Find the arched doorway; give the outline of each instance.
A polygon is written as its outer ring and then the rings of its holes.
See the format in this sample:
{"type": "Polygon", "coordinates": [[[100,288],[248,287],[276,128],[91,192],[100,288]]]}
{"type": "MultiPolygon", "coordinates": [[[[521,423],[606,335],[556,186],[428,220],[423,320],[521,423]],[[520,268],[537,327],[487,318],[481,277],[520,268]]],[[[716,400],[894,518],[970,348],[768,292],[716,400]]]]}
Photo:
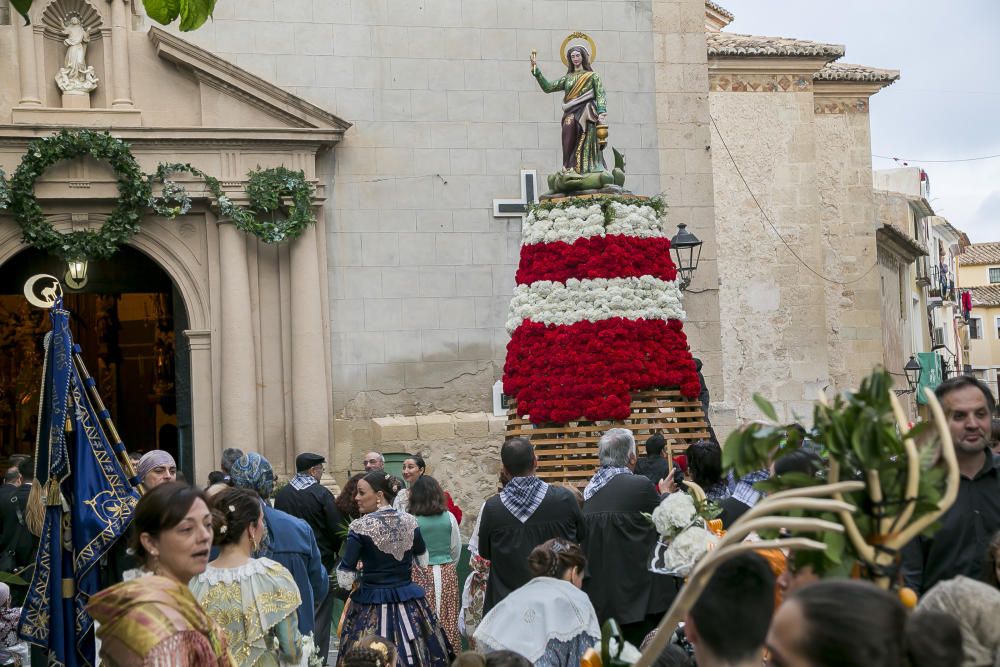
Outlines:
{"type": "Polygon", "coordinates": [[[42,373],[42,337],[51,328],[45,312],[28,305],[21,291],[29,276],[42,273],[58,276],[64,284],[64,304],[70,312],[74,340],[81,346],[85,362],[128,450],[143,452],[159,448],[173,453],[180,470],[191,479],[193,468],[191,422],[189,354],[181,332],[188,328],[185,304],[169,275],[141,251],[125,246],[109,260],[89,262],[87,283],[79,290],[68,289],[64,278],[66,263],[33,248],[23,249],[0,267],[0,459],[34,450],[39,384],[42,373]]]}

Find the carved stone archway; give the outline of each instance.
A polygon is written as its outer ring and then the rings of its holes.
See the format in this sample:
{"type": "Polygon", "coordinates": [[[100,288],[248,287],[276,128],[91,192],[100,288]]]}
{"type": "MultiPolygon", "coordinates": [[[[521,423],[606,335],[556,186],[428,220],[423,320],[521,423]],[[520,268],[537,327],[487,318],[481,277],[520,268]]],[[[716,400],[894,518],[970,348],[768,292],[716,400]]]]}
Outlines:
{"type": "MultiPolygon", "coordinates": [[[[332,401],[325,235],[322,210],[317,210],[318,224],[293,242],[271,246],[243,233],[226,221],[217,219],[211,193],[196,178],[178,177],[195,202],[190,213],[174,221],[148,216],[130,244],[151,258],[170,276],[184,302],[190,320],[185,335],[190,356],[195,476],[202,481],[217,466],[222,449],[230,446],[265,454],[280,472],[293,470],[294,455],[308,450],[332,454],[332,401]]],[[[163,30],[150,28],[147,39],[104,40],[112,55],[114,95],[91,98],[105,103],[89,109],[62,108],[53,94],[36,104],[29,93],[46,88],[52,66],[41,49],[25,49],[38,35],[22,41],[21,26],[0,26],[0,52],[18,53],[18,60],[0,63],[0,80],[21,81],[22,93],[0,98],[0,167],[11,175],[31,139],[68,127],[102,127],[129,143],[144,172],[152,173],[160,162],[187,162],[219,179],[225,194],[238,204],[246,202],[244,186],[247,173],[257,167],[285,166],[303,171],[316,189],[314,205],[322,209],[328,185],[319,179],[318,162],[339,140],[350,124],[163,30]],[[130,106],[110,104],[122,90],[128,90],[130,106]]],[[[99,225],[117,198],[114,176],[108,166],[82,157],[52,166],[36,183],[36,196],[58,232],[99,225]]],[[[23,247],[18,226],[0,210],[0,265],[23,247]]],[[[123,0],[97,4],[105,25],[113,25],[123,0]]],[[[32,10],[42,32],[44,6],[32,10]]]]}

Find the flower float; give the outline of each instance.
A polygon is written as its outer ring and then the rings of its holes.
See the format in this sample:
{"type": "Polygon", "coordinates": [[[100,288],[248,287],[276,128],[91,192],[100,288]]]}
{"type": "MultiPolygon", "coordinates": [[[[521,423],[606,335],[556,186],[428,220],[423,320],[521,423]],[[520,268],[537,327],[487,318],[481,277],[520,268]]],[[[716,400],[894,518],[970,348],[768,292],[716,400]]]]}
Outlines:
{"type": "Polygon", "coordinates": [[[534,206],[524,222],[520,260],[506,326],[511,335],[504,372],[504,392],[516,398],[518,414],[534,423],[624,419],[630,416],[631,393],[643,389],[677,386],[686,398],[696,398],[701,388],[682,325],[685,316],[675,267],[670,257],[670,243],[663,229],[663,205],[658,199],[622,198],[574,199],[534,206]]]}

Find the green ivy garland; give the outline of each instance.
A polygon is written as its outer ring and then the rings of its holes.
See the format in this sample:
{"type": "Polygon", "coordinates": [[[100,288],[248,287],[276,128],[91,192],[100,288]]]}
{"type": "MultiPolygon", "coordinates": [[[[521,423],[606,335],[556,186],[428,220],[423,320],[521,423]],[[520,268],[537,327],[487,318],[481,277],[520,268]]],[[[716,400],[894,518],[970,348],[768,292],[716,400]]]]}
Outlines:
{"type": "Polygon", "coordinates": [[[170,175],[176,173],[187,173],[204,180],[208,189],[216,199],[221,217],[232,220],[238,229],[256,236],[266,243],[275,243],[296,238],[310,225],[317,222],[312,208],[313,186],[306,180],[303,171],[293,171],[283,167],[264,169],[259,167],[248,174],[248,181],[245,187],[250,207],[246,208],[236,205],[223,191],[217,179],[186,163],[162,163],[149,179],[151,184],[157,182],[164,184],[161,196],[153,198],[150,205],[157,214],[172,218],[182,215],[190,209],[190,199],[182,186],[170,180],[170,175]],[[283,219],[275,215],[282,209],[285,196],[291,198],[291,205],[283,219]],[[269,219],[258,219],[257,212],[269,215],[269,219]],[[175,202],[175,206],[164,205],[169,201],[175,202]]]}
{"type": "Polygon", "coordinates": [[[129,145],[105,132],[86,130],[71,132],[64,129],[54,135],[32,140],[10,182],[9,208],[22,229],[23,239],[26,243],[66,260],[108,258],[116,252],[117,248],[139,230],[139,221],[150,197],[150,191],[144,175],[129,149],[129,145]],[[34,192],[35,181],[48,168],[59,161],[89,155],[110,165],[116,174],[119,196],[116,206],[100,228],[62,234],[56,231],[46,219],[34,192]]]}
{"type": "Polygon", "coordinates": [[[161,163],[153,174],[147,176],[143,173],[126,143],[108,133],[88,130],[71,131],[63,129],[54,135],[32,141],[9,183],[0,169],[0,210],[9,209],[21,227],[24,242],[68,261],[75,259],[103,259],[111,256],[138,231],[142,215],[148,209],[161,216],[174,219],[189,212],[193,202],[184,187],[169,178],[172,174],[185,172],[202,179],[216,200],[221,217],[229,219],[242,231],[253,234],[266,243],[275,243],[296,238],[316,220],[312,207],[313,188],[302,171],[293,171],[283,167],[264,169],[259,167],[248,174],[246,189],[250,206],[246,208],[238,206],[223,192],[220,182],[189,164],[161,163]],[[86,155],[109,163],[116,175],[119,195],[115,208],[100,229],[60,234],[46,219],[34,192],[35,182],[47,168],[60,161],[86,155]],[[285,216],[280,216],[285,198],[292,200],[285,216]],[[160,195],[153,195],[155,184],[161,184],[160,195]]]}
{"type": "Polygon", "coordinates": [[[0,210],[9,208],[10,202],[10,191],[5,178],[5,171],[0,167],[0,210]]]}

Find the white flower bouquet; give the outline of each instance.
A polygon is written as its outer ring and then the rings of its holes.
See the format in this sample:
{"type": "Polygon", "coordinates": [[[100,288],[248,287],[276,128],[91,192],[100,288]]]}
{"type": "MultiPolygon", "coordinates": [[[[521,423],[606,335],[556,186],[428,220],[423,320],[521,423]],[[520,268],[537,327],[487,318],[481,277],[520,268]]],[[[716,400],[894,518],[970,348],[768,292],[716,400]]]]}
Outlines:
{"type": "Polygon", "coordinates": [[[688,493],[678,492],[669,495],[661,502],[649,517],[658,531],[660,538],[654,548],[649,567],[652,572],[679,577],[686,577],[694,566],[718,541],[718,537],[708,529],[708,521],[711,517],[712,512],[705,503],[697,503],[688,493]]]}

